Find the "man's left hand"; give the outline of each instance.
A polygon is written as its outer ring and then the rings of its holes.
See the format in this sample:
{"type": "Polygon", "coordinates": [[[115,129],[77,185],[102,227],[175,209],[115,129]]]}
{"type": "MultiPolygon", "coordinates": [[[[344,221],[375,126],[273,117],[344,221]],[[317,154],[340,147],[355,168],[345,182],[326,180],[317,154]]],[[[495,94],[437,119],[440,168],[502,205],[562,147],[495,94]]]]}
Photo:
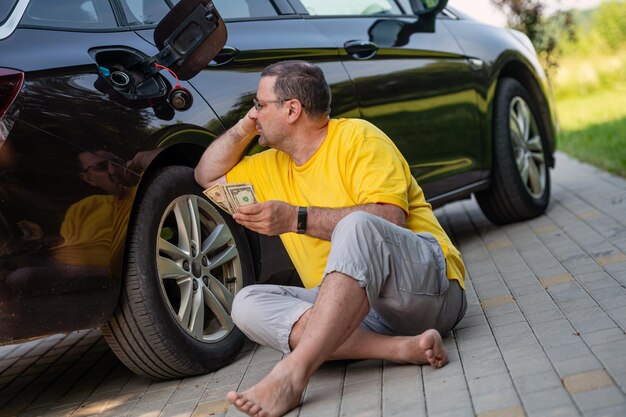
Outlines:
{"type": "Polygon", "coordinates": [[[255,232],[271,236],[289,232],[293,232],[296,230],[297,216],[297,207],[281,201],[271,201],[253,204],[239,207],[238,211],[233,216],[234,220],[241,225],[255,232]]]}

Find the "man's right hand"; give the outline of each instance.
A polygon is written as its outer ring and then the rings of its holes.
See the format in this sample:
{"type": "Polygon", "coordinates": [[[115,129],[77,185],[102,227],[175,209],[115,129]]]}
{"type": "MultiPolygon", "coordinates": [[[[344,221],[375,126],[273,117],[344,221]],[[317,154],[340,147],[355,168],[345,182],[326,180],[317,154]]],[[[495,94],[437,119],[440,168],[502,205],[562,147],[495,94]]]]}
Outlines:
{"type": "Polygon", "coordinates": [[[244,117],[239,120],[236,126],[238,130],[237,134],[238,134],[242,137],[253,136],[257,136],[258,132],[255,119],[251,118],[251,113],[256,110],[252,107],[244,117]]]}

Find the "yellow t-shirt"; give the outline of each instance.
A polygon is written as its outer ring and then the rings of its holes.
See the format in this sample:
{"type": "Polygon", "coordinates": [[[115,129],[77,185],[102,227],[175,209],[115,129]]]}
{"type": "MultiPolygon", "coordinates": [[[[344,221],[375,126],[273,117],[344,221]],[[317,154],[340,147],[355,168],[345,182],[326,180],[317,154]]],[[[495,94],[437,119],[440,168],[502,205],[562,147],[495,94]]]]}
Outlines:
{"type": "MultiPolygon", "coordinates": [[[[429,232],[438,240],[446,257],[448,278],[457,280],[464,288],[464,268],[459,251],[454,247],[434,215],[430,204],[426,202],[422,191],[411,174],[407,162],[393,143],[382,131],[367,121],[356,119],[334,119],[329,122],[327,135],[319,150],[304,164],[298,167],[288,155],[273,148],[244,158],[227,173],[227,181],[231,183],[245,182],[253,184],[259,201],[280,200],[294,205],[336,208],[376,203],[392,204],[402,208],[408,214],[406,227],[415,232],[429,232]]],[[[284,233],[280,237],[305,287],[310,288],[320,284],[330,248],[330,242],[305,235],[294,233],[284,233]]]]}

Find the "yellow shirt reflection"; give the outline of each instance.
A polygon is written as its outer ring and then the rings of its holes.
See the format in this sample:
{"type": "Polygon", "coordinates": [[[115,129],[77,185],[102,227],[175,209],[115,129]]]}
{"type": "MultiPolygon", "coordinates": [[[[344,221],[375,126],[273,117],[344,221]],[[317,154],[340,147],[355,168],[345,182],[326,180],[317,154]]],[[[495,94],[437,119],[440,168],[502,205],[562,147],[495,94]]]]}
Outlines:
{"type": "Polygon", "coordinates": [[[131,206],[132,198],[118,199],[114,196],[108,195],[96,195],[85,198],[69,207],[60,230],[61,235],[64,239],[64,244],[54,249],[54,259],[65,264],[105,267],[109,267],[112,256],[122,245],[126,233],[121,233],[127,225],[131,206]]]}

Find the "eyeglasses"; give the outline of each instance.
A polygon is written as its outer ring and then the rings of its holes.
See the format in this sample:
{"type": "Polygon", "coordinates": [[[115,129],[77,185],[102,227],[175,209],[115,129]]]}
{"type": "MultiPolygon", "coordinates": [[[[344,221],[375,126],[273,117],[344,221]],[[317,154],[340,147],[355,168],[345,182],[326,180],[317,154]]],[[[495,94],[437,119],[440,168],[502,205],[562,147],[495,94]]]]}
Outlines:
{"type": "Polygon", "coordinates": [[[261,102],[255,98],[253,100],[253,104],[256,111],[260,111],[263,108],[269,103],[280,103],[291,100],[292,99],[290,99],[270,100],[261,102]]]}
{"type": "Polygon", "coordinates": [[[111,161],[107,160],[103,160],[97,163],[88,166],[81,171],[86,172],[90,170],[99,173],[107,172],[111,166],[116,168],[124,165],[124,161],[120,159],[118,159],[111,161]]]}

